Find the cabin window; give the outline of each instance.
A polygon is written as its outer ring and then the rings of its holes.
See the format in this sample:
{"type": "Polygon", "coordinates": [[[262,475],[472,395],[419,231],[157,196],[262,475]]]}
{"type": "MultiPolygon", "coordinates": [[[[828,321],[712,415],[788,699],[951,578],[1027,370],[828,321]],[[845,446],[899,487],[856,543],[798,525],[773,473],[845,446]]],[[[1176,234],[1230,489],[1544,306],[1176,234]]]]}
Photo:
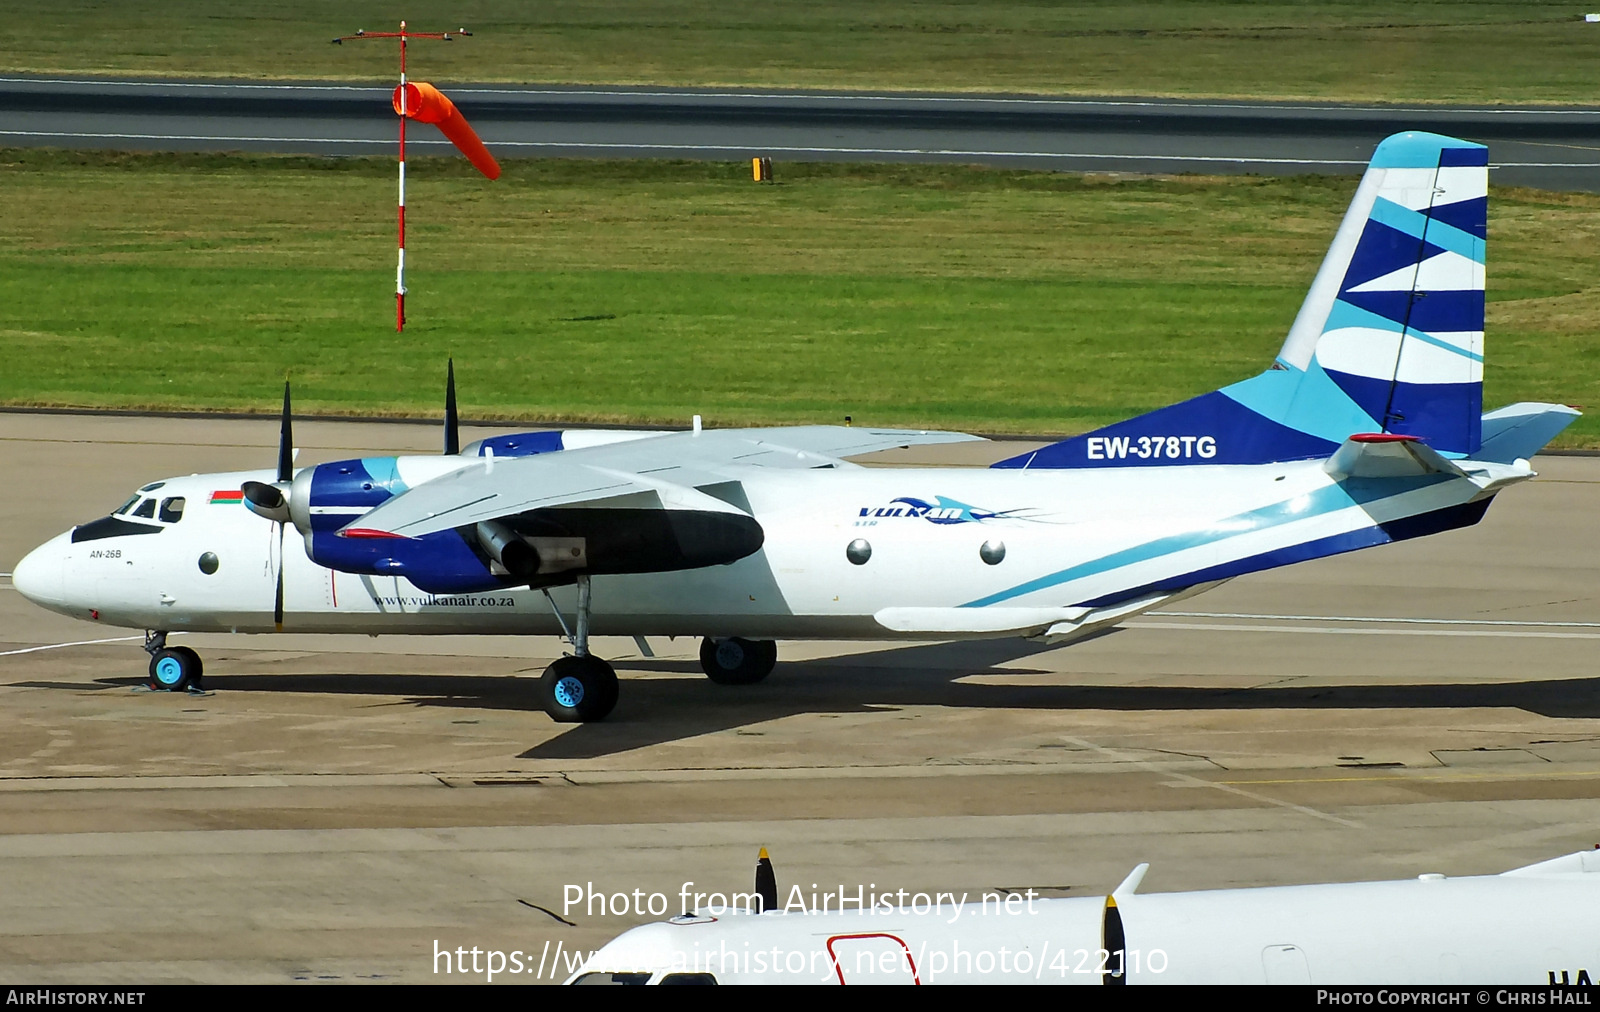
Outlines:
{"type": "Polygon", "coordinates": [[[155,499],[146,499],[141,502],[139,506],[133,510],[131,516],[149,519],[153,519],[156,505],[155,499]]]}
{"type": "Polygon", "coordinates": [[[172,497],[161,501],[158,518],[165,523],[176,523],[182,519],[185,503],[185,497],[172,497]]]}

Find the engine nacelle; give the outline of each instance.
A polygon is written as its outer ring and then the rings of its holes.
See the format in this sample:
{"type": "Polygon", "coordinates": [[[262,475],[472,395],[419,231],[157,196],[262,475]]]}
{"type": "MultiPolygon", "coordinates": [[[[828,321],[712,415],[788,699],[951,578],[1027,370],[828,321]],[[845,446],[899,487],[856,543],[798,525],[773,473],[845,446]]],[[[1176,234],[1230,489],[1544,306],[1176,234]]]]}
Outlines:
{"type": "Polygon", "coordinates": [[[482,592],[523,585],[528,581],[492,573],[490,560],[456,530],[447,530],[416,538],[389,537],[379,538],[343,537],[329,531],[314,531],[305,538],[308,556],[319,565],[342,572],[358,575],[403,577],[427,594],[458,594],[482,592]]]}
{"type": "MultiPolygon", "coordinates": [[[[302,534],[337,531],[384,502],[409,488],[410,484],[401,477],[401,457],[373,457],[330,462],[303,469],[295,475],[288,497],[291,521],[302,534]]],[[[432,463],[428,479],[465,466],[471,461],[450,457],[419,458],[432,463]]]]}

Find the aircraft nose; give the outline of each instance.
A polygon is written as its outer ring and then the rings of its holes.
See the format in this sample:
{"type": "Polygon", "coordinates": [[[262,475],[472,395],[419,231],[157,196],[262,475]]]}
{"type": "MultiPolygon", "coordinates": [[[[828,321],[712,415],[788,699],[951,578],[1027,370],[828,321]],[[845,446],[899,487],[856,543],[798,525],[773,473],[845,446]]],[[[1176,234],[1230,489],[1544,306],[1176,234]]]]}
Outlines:
{"type": "Polygon", "coordinates": [[[64,575],[66,555],[63,535],[37,548],[17,563],[12,572],[12,582],[17,591],[34,603],[46,607],[64,605],[64,575]]]}

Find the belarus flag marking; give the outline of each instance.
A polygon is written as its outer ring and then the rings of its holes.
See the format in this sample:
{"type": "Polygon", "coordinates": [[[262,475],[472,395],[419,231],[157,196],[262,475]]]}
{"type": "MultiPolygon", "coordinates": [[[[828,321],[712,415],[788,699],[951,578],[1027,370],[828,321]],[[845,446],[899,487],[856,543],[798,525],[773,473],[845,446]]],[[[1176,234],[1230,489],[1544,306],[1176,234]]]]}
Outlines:
{"type": "Polygon", "coordinates": [[[209,500],[209,504],[237,504],[243,502],[243,494],[242,490],[222,490],[218,491],[213,491],[209,500]]]}

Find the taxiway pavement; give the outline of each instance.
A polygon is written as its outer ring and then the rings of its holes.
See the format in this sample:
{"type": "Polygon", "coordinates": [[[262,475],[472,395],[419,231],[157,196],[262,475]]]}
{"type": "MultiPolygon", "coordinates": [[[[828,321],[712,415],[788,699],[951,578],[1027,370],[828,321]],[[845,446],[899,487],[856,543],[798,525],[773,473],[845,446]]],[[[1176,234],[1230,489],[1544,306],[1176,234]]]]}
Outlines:
{"type": "MultiPolygon", "coordinates": [[[[556,726],[536,704],[532,683],[560,647],[552,638],[187,637],[206,656],[208,696],[137,692],[146,666],[136,635],[37,610],[0,578],[0,979],[16,982],[463,980],[433,971],[436,947],[580,953],[651,917],[563,907],[567,885],[641,894],[748,889],[757,846],[772,850],[781,886],[962,891],[1036,887],[1056,896],[1110,890],[1136,861],[1151,861],[1147,890],[1497,872],[1600,842],[1600,457],[1546,457],[1536,480],[1505,492],[1478,527],[1243,578],[1093,641],[1051,650],[1020,644],[782,644],[778,671],[757,687],[716,687],[697,671],[695,642],[652,640],[653,659],[625,639],[596,642],[626,683],[619,709],[601,725],[556,726]]],[[[271,465],[276,422],[0,413],[0,573],[48,536],[104,513],[140,484],[167,475],[271,465]]],[[[436,450],[433,427],[297,421],[301,465],[365,453],[436,450]]],[[[939,456],[932,449],[883,455],[885,465],[939,456]]],[[[549,982],[550,969],[496,981],[549,982]]]]}

